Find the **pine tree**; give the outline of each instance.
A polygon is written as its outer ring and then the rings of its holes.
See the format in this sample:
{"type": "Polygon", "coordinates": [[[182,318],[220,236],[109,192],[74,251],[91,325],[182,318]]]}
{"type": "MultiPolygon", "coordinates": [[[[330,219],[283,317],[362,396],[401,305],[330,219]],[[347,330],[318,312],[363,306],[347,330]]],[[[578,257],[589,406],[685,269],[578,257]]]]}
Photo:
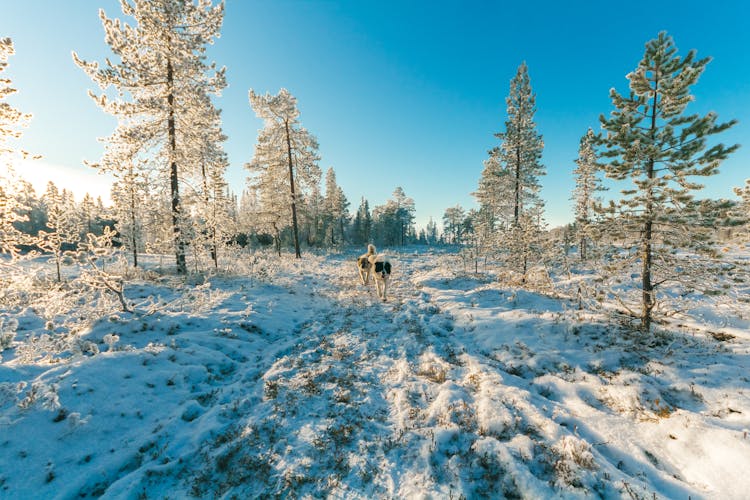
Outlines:
{"type": "Polygon", "coordinates": [[[654,309],[657,304],[656,292],[662,284],[677,280],[692,280],[695,287],[707,276],[680,274],[680,259],[674,255],[678,249],[710,254],[712,250],[711,231],[727,208],[725,203],[696,202],[693,194],[703,187],[690,178],[716,175],[720,162],[738,147],[718,144],[707,149],[707,138],[732,126],[734,121],[718,124],[716,113],[684,115],[686,108],[694,99],[689,88],[695,84],[709,62],[709,58],[696,60],[696,51],[692,50],[683,58],[678,56],[672,38],[662,31],[657,38],[647,43],[644,56],[634,71],[628,74],[630,95],[624,96],[613,89],[609,92],[615,109],[608,118],[600,117],[605,133],[602,157],[608,160],[602,165],[607,177],[619,181],[630,180],[633,185],[622,191],[622,198],[601,209],[613,223],[609,226],[611,235],[623,239],[627,260],[640,262],[640,320],[643,331],[650,331],[654,309]]]}
{"type": "MultiPolygon", "coordinates": [[[[31,115],[24,114],[9,105],[4,99],[16,92],[8,78],[0,77],[0,165],[4,166],[6,174],[0,175],[0,253],[10,254],[12,258],[18,258],[19,246],[28,242],[25,234],[18,229],[19,223],[29,222],[29,215],[25,213],[31,208],[19,201],[16,194],[18,184],[18,180],[11,166],[11,156],[17,152],[9,145],[9,140],[21,137],[21,128],[25,126],[31,115]]],[[[11,38],[0,38],[0,74],[7,69],[9,57],[14,54],[14,46],[11,38]]],[[[25,153],[20,151],[21,155],[25,157],[25,153]]]]}
{"type": "Polygon", "coordinates": [[[55,261],[57,281],[62,281],[61,266],[66,245],[70,251],[80,238],[80,226],[75,211],[75,204],[70,202],[70,193],[66,190],[60,192],[54,183],[50,181],[42,199],[46,209],[47,221],[46,225],[49,231],[40,231],[37,244],[42,249],[51,253],[55,261]]]}
{"type": "Polygon", "coordinates": [[[489,241],[488,233],[494,229],[496,246],[504,251],[504,258],[507,265],[520,270],[523,282],[531,262],[542,257],[534,250],[539,247],[531,243],[540,240],[544,225],[540,216],[544,204],[538,194],[541,188],[539,177],[545,175],[545,167],[540,163],[544,144],[541,135],[537,133],[534,118],[536,107],[536,95],[532,92],[526,64],[522,63],[510,84],[510,93],[506,99],[507,111],[505,131],[495,134],[502,144],[491,150],[480,180],[478,191],[474,194],[480,203],[481,219],[477,234],[483,241],[485,246],[494,246],[489,241]]]}
{"type": "Polygon", "coordinates": [[[118,128],[108,139],[104,156],[96,166],[107,171],[117,171],[140,157],[152,159],[168,189],[175,256],[178,274],[186,274],[184,222],[188,212],[183,206],[180,189],[180,181],[190,173],[188,162],[195,144],[197,116],[207,111],[206,95],[217,94],[226,86],[224,70],[205,62],[206,47],[218,36],[224,13],[224,3],[212,6],[211,0],[135,0],[120,2],[123,14],[134,18],[135,24],[131,26],[109,17],[100,9],[100,17],[104,26],[106,43],[121,61],[117,64],[107,59],[102,69],[97,62],[86,62],[73,53],[74,61],[104,90],[113,85],[117,92],[117,98],[110,98],[108,94],[91,95],[102,109],[118,118],[118,128]]]}
{"type": "Polygon", "coordinates": [[[296,98],[283,88],[276,96],[268,94],[262,95],[257,94],[251,89],[249,93],[250,104],[258,117],[264,119],[264,128],[260,131],[252,162],[248,166],[252,173],[258,174],[263,180],[263,189],[277,189],[286,183],[287,203],[291,212],[291,220],[296,258],[301,258],[299,240],[298,205],[303,192],[319,185],[321,173],[317,164],[318,158],[317,154],[318,144],[313,135],[300,125],[296,98]]]}
{"type": "Polygon", "coordinates": [[[352,242],[359,245],[368,243],[371,241],[372,231],[372,217],[369,208],[369,203],[363,196],[354,218],[352,226],[352,242]]]}
{"type": "Polygon", "coordinates": [[[132,256],[133,267],[138,267],[138,253],[143,247],[144,216],[148,198],[147,178],[142,166],[139,170],[133,161],[127,165],[127,170],[121,170],[115,173],[115,181],[112,187],[112,198],[115,210],[116,226],[120,243],[131,252],[132,256]]]}
{"type": "Polygon", "coordinates": [[[513,226],[519,226],[521,217],[525,210],[541,204],[538,193],[541,188],[539,177],[545,175],[545,167],[540,163],[543,149],[542,136],[536,132],[534,117],[536,109],[536,97],[531,88],[527,65],[523,62],[511,82],[509,95],[506,99],[508,118],[505,123],[505,131],[495,134],[502,144],[494,150],[501,164],[506,166],[512,188],[513,226]]]}
{"type": "Polygon", "coordinates": [[[414,199],[406,196],[402,188],[399,185],[394,191],[392,196],[396,207],[396,220],[398,227],[399,239],[399,243],[402,247],[406,242],[407,236],[414,233],[415,207],[414,199]]]}
{"type": "Polygon", "coordinates": [[[344,244],[345,234],[345,225],[349,219],[348,210],[349,203],[342,190],[336,182],[336,177],[335,172],[331,166],[326,173],[325,186],[326,191],[324,203],[326,230],[326,234],[330,236],[330,243],[334,246],[337,242],[337,236],[340,243],[344,244]]]}
{"type": "Polygon", "coordinates": [[[19,246],[28,242],[27,235],[21,231],[16,227],[19,222],[23,222],[28,220],[28,216],[23,214],[27,207],[21,205],[11,191],[12,187],[5,177],[0,177],[0,254],[8,254],[14,259],[19,256],[19,246]]]}
{"type": "Polygon", "coordinates": [[[428,245],[436,245],[439,240],[439,236],[438,232],[437,223],[430,217],[426,225],[425,230],[425,238],[428,245]]]}
{"type": "MultiPolygon", "coordinates": [[[[8,140],[20,137],[22,127],[26,126],[32,115],[22,113],[8,104],[5,99],[17,91],[11,85],[11,80],[0,76],[0,160],[4,160],[6,155],[17,152],[8,145],[8,140]]],[[[13,42],[10,38],[0,38],[0,75],[7,69],[9,57],[15,54],[13,42]]],[[[25,156],[27,154],[21,151],[20,153],[25,156]]]]}
{"type": "Polygon", "coordinates": [[[576,178],[576,186],[573,193],[575,204],[575,222],[579,245],[579,256],[581,261],[586,261],[588,257],[588,251],[592,236],[595,204],[601,200],[597,197],[597,192],[605,190],[598,175],[599,169],[595,147],[597,142],[593,130],[589,128],[586,134],[581,138],[578,157],[576,161],[577,167],[573,172],[576,178]]]}
{"type": "Polygon", "coordinates": [[[446,242],[458,245],[462,244],[462,239],[464,231],[464,223],[466,216],[465,210],[459,205],[454,205],[456,206],[447,208],[443,216],[443,233],[445,236],[446,242]]]}

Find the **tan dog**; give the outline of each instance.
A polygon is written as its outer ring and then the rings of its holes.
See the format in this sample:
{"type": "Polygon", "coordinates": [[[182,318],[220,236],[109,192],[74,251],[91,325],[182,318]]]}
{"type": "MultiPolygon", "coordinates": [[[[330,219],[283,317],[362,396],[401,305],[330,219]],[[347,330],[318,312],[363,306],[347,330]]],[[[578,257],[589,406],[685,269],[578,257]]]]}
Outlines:
{"type": "Polygon", "coordinates": [[[375,255],[376,251],[375,246],[369,243],[368,248],[368,252],[360,256],[357,260],[357,265],[361,282],[363,285],[367,285],[369,283],[371,274],[371,265],[369,261],[369,257],[375,255]]]}
{"type": "Polygon", "coordinates": [[[382,254],[380,255],[372,255],[368,257],[369,262],[371,266],[370,271],[374,278],[376,283],[378,297],[385,301],[386,301],[386,295],[391,273],[391,265],[382,254]]]}

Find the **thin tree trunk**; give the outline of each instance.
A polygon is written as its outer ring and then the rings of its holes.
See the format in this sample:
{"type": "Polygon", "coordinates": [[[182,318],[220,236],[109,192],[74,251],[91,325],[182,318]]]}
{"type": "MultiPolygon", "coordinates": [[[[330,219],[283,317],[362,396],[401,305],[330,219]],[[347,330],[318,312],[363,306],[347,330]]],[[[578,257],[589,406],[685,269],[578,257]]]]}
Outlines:
{"type": "MultiPolygon", "coordinates": [[[[649,333],[652,320],[652,311],[655,304],[652,277],[652,250],[653,228],[653,189],[649,183],[644,214],[643,243],[642,241],[642,312],[641,325],[644,332],[649,333]]],[[[658,86],[659,82],[658,77],[655,80],[653,100],[652,104],[651,131],[650,129],[652,141],[655,137],[656,129],[658,86]]],[[[646,172],[649,180],[655,179],[654,158],[648,158],[646,172]]]]}
{"type": "Polygon", "coordinates": [[[514,223],[517,228],[519,226],[520,208],[520,184],[521,166],[520,147],[517,147],[516,150],[515,181],[514,191],[514,223]]]}
{"type": "Polygon", "coordinates": [[[180,229],[180,213],[181,209],[180,202],[178,178],[178,168],[176,160],[176,133],[174,111],[174,101],[173,86],[174,80],[171,60],[167,60],[167,77],[168,93],[167,97],[168,109],[168,132],[170,167],[171,201],[172,217],[175,245],[176,266],[178,274],[187,274],[187,267],[185,253],[185,245],[180,229]]]}
{"type": "Polygon", "coordinates": [[[288,151],[288,157],[289,173],[291,196],[292,221],[293,223],[293,233],[295,248],[295,254],[296,258],[301,258],[298,234],[298,224],[296,208],[296,199],[294,179],[294,173],[292,157],[289,125],[288,120],[285,120],[286,136],[288,151]]]}
{"type": "Polygon", "coordinates": [[[131,221],[131,242],[132,246],[134,267],[138,267],[137,250],[136,223],[136,209],[135,190],[135,186],[131,186],[131,205],[130,209],[131,221]]]}

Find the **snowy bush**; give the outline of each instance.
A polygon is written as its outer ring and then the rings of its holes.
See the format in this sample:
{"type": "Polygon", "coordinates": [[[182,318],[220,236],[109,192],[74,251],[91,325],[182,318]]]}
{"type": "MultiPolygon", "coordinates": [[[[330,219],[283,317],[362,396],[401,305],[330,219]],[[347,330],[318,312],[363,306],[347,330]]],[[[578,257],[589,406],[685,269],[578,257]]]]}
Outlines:
{"type": "Polygon", "coordinates": [[[595,470],[596,466],[589,444],[582,440],[573,436],[564,436],[552,447],[551,451],[556,458],[553,465],[554,470],[557,477],[556,484],[559,487],[571,486],[578,487],[583,486],[582,481],[585,471],[595,470]]]}
{"type": "Polygon", "coordinates": [[[108,351],[111,352],[114,350],[114,345],[119,341],[120,337],[117,335],[113,333],[108,333],[110,334],[106,334],[103,338],[103,340],[108,346],[108,351]]]}
{"type": "Polygon", "coordinates": [[[6,349],[10,348],[15,338],[18,325],[18,321],[14,318],[10,318],[0,317],[0,352],[6,349]]]}

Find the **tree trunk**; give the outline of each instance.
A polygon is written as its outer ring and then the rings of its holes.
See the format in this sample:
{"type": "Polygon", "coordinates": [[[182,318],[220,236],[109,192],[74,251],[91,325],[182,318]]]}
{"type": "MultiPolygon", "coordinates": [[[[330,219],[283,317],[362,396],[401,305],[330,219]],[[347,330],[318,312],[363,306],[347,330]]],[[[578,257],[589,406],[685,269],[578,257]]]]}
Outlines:
{"type": "Polygon", "coordinates": [[[580,258],[583,263],[587,260],[587,252],[586,241],[585,237],[581,237],[580,244],[580,258]]]}
{"type": "MultiPolygon", "coordinates": [[[[642,307],[641,328],[646,333],[650,332],[652,320],[652,311],[655,305],[652,277],[652,255],[653,233],[653,189],[650,183],[646,195],[643,230],[642,251],[642,307]]],[[[651,127],[650,131],[652,140],[655,139],[659,83],[658,76],[655,82],[651,113],[651,127]]],[[[655,179],[655,163],[654,158],[649,158],[646,165],[646,173],[649,180],[655,179]]]]}
{"type": "Polygon", "coordinates": [[[514,186],[514,223],[517,228],[519,226],[520,208],[520,198],[521,184],[520,180],[521,170],[521,162],[520,147],[516,147],[516,158],[514,186]]]}
{"type": "Polygon", "coordinates": [[[185,244],[180,229],[180,213],[181,209],[180,202],[178,178],[178,168],[176,160],[176,134],[174,110],[174,100],[173,85],[174,81],[172,63],[168,59],[167,64],[167,79],[168,93],[167,97],[168,109],[168,134],[170,166],[171,201],[172,217],[175,245],[176,266],[178,274],[187,274],[187,267],[185,253],[185,244]]]}
{"type": "Polygon", "coordinates": [[[136,222],[137,224],[136,215],[135,186],[131,186],[131,205],[130,209],[131,219],[131,242],[132,246],[134,267],[138,267],[137,250],[136,222]]]}
{"type": "Polygon", "coordinates": [[[301,258],[298,233],[298,225],[296,207],[296,199],[294,179],[294,173],[292,157],[289,124],[288,120],[285,120],[286,135],[286,139],[288,150],[288,155],[289,175],[291,195],[292,222],[293,224],[293,235],[295,247],[295,258],[301,258]]]}

